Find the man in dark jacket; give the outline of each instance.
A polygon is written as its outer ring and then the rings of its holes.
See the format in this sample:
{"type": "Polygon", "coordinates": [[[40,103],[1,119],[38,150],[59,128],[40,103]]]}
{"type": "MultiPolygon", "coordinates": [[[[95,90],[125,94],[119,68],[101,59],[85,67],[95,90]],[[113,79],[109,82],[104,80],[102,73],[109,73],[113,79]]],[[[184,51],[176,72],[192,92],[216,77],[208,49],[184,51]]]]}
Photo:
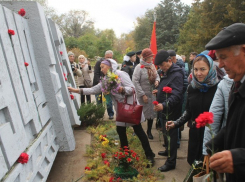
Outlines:
{"type": "MultiPolygon", "coordinates": [[[[243,182],[245,179],[245,33],[245,24],[241,23],[236,23],[227,27],[222,30],[206,45],[206,49],[211,50],[216,50],[216,55],[220,64],[219,65],[220,68],[224,68],[229,77],[234,80],[235,84],[231,87],[229,102],[229,109],[227,119],[227,123],[225,127],[217,134],[213,141],[214,143],[214,151],[220,151],[213,155],[210,159],[210,167],[216,171],[222,173],[226,173],[226,180],[230,182],[243,182]]],[[[212,140],[206,144],[212,150],[212,140]]]]}
{"type": "Polygon", "coordinates": [[[121,70],[127,72],[129,75],[131,80],[132,80],[132,76],[134,71],[134,67],[135,68],[137,64],[136,63],[136,53],[132,51],[133,52],[128,52],[124,57],[124,62],[122,64],[121,70]]]}
{"type": "MultiPolygon", "coordinates": [[[[159,66],[162,71],[163,75],[159,84],[158,90],[154,90],[153,93],[157,93],[157,101],[160,103],[153,108],[157,111],[162,111],[162,116],[163,126],[165,126],[166,120],[174,120],[178,119],[181,115],[181,108],[182,108],[181,104],[183,88],[183,73],[181,68],[171,61],[171,59],[167,51],[161,49],[156,55],[155,60],[155,64],[159,66]],[[166,93],[162,89],[167,86],[172,88],[172,92],[167,95],[167,101],[166,98],[166,93]],[[168,114],[168,119],[167,117],[168,114]]],[[[178,133],[177,128],[169,132],[170,140],[170,155],[164,165],[158,168],[161,172],[168,171],[175,168],[176,164],[177,152],[177,143],[178,133]]],[[[161,151],[157,154],[164,156],[168,156],[168,144],[166,136],[164,138],[166,149],[165,151],[161,151]]],[[[163,133],[167,134],[166,133],[166,129],[163,127],[163,133]]]]}
{"type": "MultiPolygon", "coordinates": [[[[113,57],[113,51],[109,50],[108,49],[105,53],[105,57],[103,58],[102,58],[96,62],[94,69],[94,75],[93,82],[93,86],[97,85],[100,81],[100,77],[104,76],[102,72],[101,71],[100,65],[103,60],[106,59],[112,59],[113,57]]],[[[107,102],[107,111],[109,118],[109,119],[113,119],[114,117],[114,113],[112,103],[112,101],[108,101],[110,102],[107,102]]],[[[102,103],[102,92],[101,94],[95,95],[97,103],[102,103]]]]}

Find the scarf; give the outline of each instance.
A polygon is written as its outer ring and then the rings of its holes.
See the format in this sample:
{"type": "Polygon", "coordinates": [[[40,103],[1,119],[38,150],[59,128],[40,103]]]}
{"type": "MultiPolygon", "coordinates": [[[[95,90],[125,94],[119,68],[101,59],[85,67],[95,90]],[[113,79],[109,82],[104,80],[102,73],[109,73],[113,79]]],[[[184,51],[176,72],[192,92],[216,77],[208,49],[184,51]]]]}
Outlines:
{"type": "Polygon", "coordinates": [[[154,84],[157,76],[156,73],[156,69],[154,65],[155,64],[144,62],[146,61],[140,60],[140,64],[145,66],[143,67],[147,69],[148,77],[148,79],[151,85],[154,84]]]}
{"type": "Polygon", "coordinates": [[[209,73],[208,74],[205,78],[203,82],[199,82],[195,76],[194,75],[194,70],[192,67],[192,72],[193,78],[191,82],[192,87],[195,88],[199,89],[201,93],[202,92],[207,92],[209,88],[217,84],[218,82],[217,74],[215,66],[214,66],[212,58],[210,56],[203,54],[198,54],[196,57],[200,56],[205,57],[208,59],[210,67],[209,73]]]}

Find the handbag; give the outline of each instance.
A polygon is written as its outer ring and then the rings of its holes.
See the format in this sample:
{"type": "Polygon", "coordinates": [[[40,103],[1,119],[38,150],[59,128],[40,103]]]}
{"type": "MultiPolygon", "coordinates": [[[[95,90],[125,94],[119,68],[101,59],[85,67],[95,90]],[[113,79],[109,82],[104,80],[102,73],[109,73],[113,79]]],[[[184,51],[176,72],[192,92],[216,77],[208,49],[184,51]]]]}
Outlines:
{"type": "Polygon", "coordinates": [[[84,79],[84,84],[86,88],[88,88],[92,87],[92,82],[93,81],[84,79]]]}
{"type": "Polygon", "coordinates": [[[116,121],[128,123],[135,124],[137,125],[140,124],[141,120],[142,113],[143,107],[142,105],[137,105],[135,90],[133,88],[133,104],[127,104],[127,96],[125,96],[124,102],[118,102],[117,100],[117,110],[116,121]]]}
{"type": "Polygon", "coordinates": [[[223,179],[220,174],[213,171],[211,172],[209,170],[209,156],[205,156],[204,158],[203,167],[201,172],[193,176],[193,182],[223,182],[223,179]],[[214,175],[212,175],[213,177],[211,178],[211,174],[212,174],[214,175]],[[206,168],[204,171],[205,166],[206,168]]]}
{"type": "Polygon", "coordinates": [[[202,171],[203,161],[199,161],[195,160],[192,165],[187,174],[183,182],[193,182],[193,176],[201,172],[202,171]]]}

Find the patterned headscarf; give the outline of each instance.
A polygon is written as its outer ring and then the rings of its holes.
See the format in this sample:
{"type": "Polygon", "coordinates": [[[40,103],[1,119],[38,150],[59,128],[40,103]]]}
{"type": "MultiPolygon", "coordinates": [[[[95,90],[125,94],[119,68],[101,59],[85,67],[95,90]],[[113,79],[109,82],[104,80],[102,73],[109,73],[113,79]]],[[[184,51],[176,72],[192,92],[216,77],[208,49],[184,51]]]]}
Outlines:
{"type": "Polygon", "coordinates": [[[205,78],[203,82],[199,82],[195,76],[194,73],[194,63],[193,65],[192,72],[193,78],[191,82],[192,87],[200,90],[200,92],[207,92],[210,87],[212,87],[218,83],[218,81],[216,69],[213,63],[213,61],[211,57],[207,55],[203,54],[198,54],[196,57],[196,58],[200,56],[205,57],[206,57],[209,62],[210,68],[208,75],[205,78]]]}

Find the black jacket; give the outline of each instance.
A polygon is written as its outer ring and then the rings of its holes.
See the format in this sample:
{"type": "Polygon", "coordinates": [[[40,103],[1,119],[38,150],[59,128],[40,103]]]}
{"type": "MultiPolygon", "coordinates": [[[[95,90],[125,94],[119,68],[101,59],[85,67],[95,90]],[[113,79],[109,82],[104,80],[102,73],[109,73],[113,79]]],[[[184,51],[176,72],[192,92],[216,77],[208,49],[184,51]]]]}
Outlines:
{"type": "Polygon", "coordinates": [[[122,64],[121,70],[127,72],[129,75],[131,80],[132,80],[132,76],[134,71],[134,69],[136,66],[135,62],[134,64],[130,61],[124,61],[122,64]]]}
{"type": "Polygon", "coordinates": [[[183,83],[183,75],[182,70],[180,67],[173,63],[172,65],[167,72],[165,76],[162,72],[158,72],[161,79],[160,82],[158,89],[157,96],[157,101],[162,104],[164,108],[163,113],[164,120],[166,120],[166,109],[167,105],[166,98],[166,94],[167,93],[163,92],[163,87],[167,86],[172,88],[172,93],[170,94],[168,94],[168,106],[169,120],[176,120],[181,114],[181,110],[182,106],[181,103],[182,99],[183,83]]]}
{"type": "Polygon", "coordinates": [[[106,58],[102,58],[96,62],[94,69],[94,75],[93,82],[93,86],[97,85],[100,81],[100,77],[104,76],[103,75],[103,72],[102,74],[100,66],[101,62],[106,58]]]}
{"type": "Polygon", "coordinates": [[[201,128],[196,128],[195,120],[199,115],[200,114],[204,112],[208,112],[217,88],[217,83],[216,85],[210,88],[209,88],[207,92],[200,92],[200,90],[198,89],[194,89],[190,84],[187,90],[187,100],[186,109],[182,116],[181,116],[178,120],[174,121],[176,129],[177,128],[183,125],[188,121],[189,121],[188,126],[190,127],[189,134],[188,156],[187,161],[191,166],[195,159],[196,160],[202,160],[202,151],[203,141],[204,131],[205,127],[201,128]]]}
{"type": "MultiPolygon", "coordinates": [[[[226,173],[226,180],[230,182],[243,182],[245,179],[245,80],[240,87],[237,93],[234,93],[234,85],[232,88],[230,93],[229,104],[229,109],[228,113],[226,126],[218,133],[214,139],[214,143],[215,151],[219,152],[223,150],[230,150],[232,154],[234,169],[234,174],[226,173]]],[[[206,144],[210,150],[212,145],[212,140],[206,144]]]]}
{"type": "Polygon", "coordinates": [[[188,76],[188,72],[187,74],[185,70],[185,65],[183,61],[181,59],[177,59],[176,65],[177,64],[181,69],[182,67],[182,71],[184,75],[184,79],[183,77],[184,81],[183,86],[183,93],[185,93],[188,85],[188,78],[187,80],[188,76]]]}

